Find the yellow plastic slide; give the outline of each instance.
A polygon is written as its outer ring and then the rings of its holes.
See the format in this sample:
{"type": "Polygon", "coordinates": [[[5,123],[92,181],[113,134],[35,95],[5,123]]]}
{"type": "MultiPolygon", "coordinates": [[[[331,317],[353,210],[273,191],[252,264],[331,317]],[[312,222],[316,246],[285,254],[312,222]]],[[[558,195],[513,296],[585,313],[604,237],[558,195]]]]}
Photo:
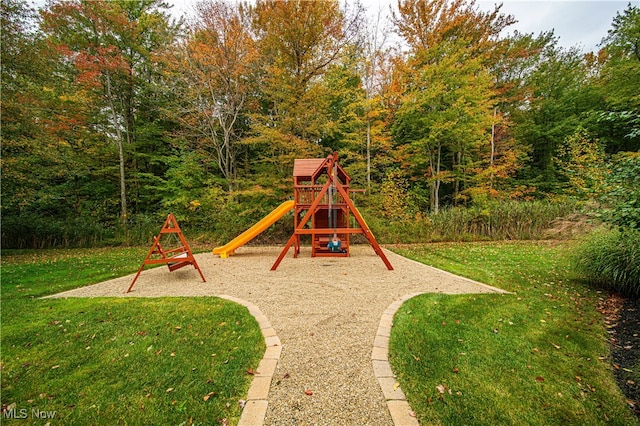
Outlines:
{"type": "Polygon", "coordinates": [[[289,211],[294,208],[295,203],[292,199],[284,202],[261,220],[225,245],[213,249],[213,254],[220,255],[220,258],[226,258],[231,255],[233,255],[235,250],[247,243],[264,231],[283,216],[289,211]]]}

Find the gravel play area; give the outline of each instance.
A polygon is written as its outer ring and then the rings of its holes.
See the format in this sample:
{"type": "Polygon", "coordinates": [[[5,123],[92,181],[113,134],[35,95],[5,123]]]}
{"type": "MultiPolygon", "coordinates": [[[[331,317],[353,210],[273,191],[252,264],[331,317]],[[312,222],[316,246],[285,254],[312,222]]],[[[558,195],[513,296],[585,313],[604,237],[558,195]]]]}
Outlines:
{"type": "Polygon", "coordinates": [[[424,292],[461,293],[501,292],[501,290],[418,263],[384,250],[395,270],[389,271],[368,245],[352,247],[350,258],[310,258],[310,249],[303,248],[299,257],[294,260],[291,249],[276,271],[269,271],[282,247],[244,247],[237,250],[236,255],[223,260],[209,253],[197,254],[196,259],[207,281],[203,283],[195,269],[189,266],[170,273],[165,267],[143,270],[131,293],[124,294],[134,276],[124,277],[58,294],[53,297],[94,297],[101,296],[134,297],[230,295],[254,303],[268,317],[282,344],[282,353],[270,387],[265,425],[393,425],[384,397],[373,372],[371,357],[373,343],[382,313],[391,303],[407,294],[424,292]]]}

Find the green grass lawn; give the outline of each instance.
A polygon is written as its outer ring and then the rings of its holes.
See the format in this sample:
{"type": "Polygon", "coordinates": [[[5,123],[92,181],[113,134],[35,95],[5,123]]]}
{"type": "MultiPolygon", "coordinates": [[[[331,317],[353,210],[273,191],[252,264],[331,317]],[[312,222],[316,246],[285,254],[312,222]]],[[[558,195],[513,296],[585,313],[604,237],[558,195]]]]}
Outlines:
{"type": "Polygon", "coordinates": [[[529,242],[506,243],[453,243],[412,246],[395,249],[401,255],[513,292],[502,295],[452,295],[432,294],[419,296],[405,303],[396,314],[390,340],[390,361],[400,383],[421,424],[466,425],[483,425],[638,424],[615,381],[602,318],[595,308],[597,297],[606,297],[576,281],[567,260],[568,246],[529,242]]]}
{"type": "Polygon", "coordinates": [[[237,423],[241,410],[239,400],[245,396],[252,378],[248,371],[257,367],[265,348],[263,337],[255,320],[244,307],[218,298],[153,298],[37,299],[42,296],[134,272],[146,254],[147,249],[117,249],[2,252],[2,406],[14,409],[13,414],[3,413],[2,423],[44,423],[34,413],[55,413],[54,424],[200,424],[237,423]],[[12,421],[10,416],[27,418],[12,421]]]}
{"type": "MultiPolygon", "coordinates": [[[[2,405],[14,408],[15,416],[27,415],[26,423],[43,423],[32,410],[45,414],[55,412],[54,424],[199,424],[236,423],[241,411],[238,401],[245,396],[251,380],[248,370],[257,366],[265,347],[258,325],[243,307],[217,298],[113,298],[48,300],[37,297],[135,272],[148,249],[119,249],[4,251],[2,258],[2,405]]],[[[405,393],[422,424],[637,424],[613,378],[610,355],[600,314],[595,309],[595,301],[603,296],[575,281],[565,256],[567,246],[538,243],[455,243],[412,246],[396,250],[405,256],[514,292],[506,295],[424,295],[408,301],[399,310],[392,329],[390,359],[405,393]]],[[[2,423],[25,424],[25,420],[9,420],[5,411],[2,423]]]]}

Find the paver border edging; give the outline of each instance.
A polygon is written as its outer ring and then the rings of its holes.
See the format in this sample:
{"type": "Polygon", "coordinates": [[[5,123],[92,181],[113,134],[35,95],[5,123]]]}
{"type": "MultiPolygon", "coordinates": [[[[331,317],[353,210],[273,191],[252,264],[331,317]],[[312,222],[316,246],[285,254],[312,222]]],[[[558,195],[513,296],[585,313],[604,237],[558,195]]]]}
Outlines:
{"type": "Polygon", "coordinates": [[[268,319],[256,305],[252,303],[236,297],[225,295],[219,295],[218,297],[240,304],[248,308],[250,314],[256,319],[262,332],[266,346],[266,351],[256,370],[255,374],[247,394],[247,398],[237,426],[258,426],[263,425],[268,405],[268,395],[272,379],[277,367],[282,350],[281,342],[268,319]]]}
{"type": "Polygon", "coordinates": [[[382,315],[374,340],[371,358],[373,366],[374,374],[381,388],[389,410],[393,422],[395,426],[420,426],[414,412],[407,401],[405,395],[397,382],[390,365],[388,356],[389,348],[389,340],[394,316],[397,311],[404,302],[414,297],[425,293],[423,292],[407,294],[389,305],[382,315]]]}

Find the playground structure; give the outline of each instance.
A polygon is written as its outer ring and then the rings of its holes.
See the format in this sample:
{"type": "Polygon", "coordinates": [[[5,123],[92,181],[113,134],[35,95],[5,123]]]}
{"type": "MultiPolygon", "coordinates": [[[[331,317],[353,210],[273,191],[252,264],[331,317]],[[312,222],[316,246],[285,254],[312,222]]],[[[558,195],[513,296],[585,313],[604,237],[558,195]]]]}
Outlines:
{"type": "Polygon", "coordinates": [[[335,152],[324,159],[294,160],[294,199],[295,203],[294,224],[294,232],[270,270],[276,270],[290,248],[294,245],[294,258],[300,253],[300,236],[311,235],[312,243],[312,257],[321,256],[349,256],[350,235],[355,234],[363,234],[377,254],[383,261],[389,271],[393,268],[362,216],[350,198],[350,178],[338,162],[338,154],[335,152]],[[351,227],[351,215],[357,224],[359,227],[351,227]]]}
{"type": "MultiPolygon", "coordinates": [[[[294,219],[294,230],[300,227],[305,212],[310,210],[314,201],[320,196],[318,204],[311,213],[310,220],[311,237],[312,257],[349,257],[350,234],[341,231],[349,226],[350,218],[349,209],[342,195],[338,191],[336,186],[338,183],[349,193],[350,178],[341,166],[335,160],[330,170],[326,159],[295,159],[293,168],[295,212],[294,219]],[[325,194],[321,195],[322,187],[333,178],[325,194]],[[339,244],[333,244],[334,237],[339,244]]],[[[294,258],[300,253],[301,236],[308,233],[301,231],[294,232],[294,258]]]]}
{"type": "Polygon", "coordinates": [[[199,272],[203,282],[207,282],[200,268],[197,263],[188,243],[181,230],[175,217],[169,213],[158,235],[154,237],[154,241],[145,259],[136,274],[126,293],[130,292],[139,276],[146,265],[161,264],[166,264],[170,272],[174,271],[188,265],[193,265],[195,269],[199,272]],[[164,244],[167,245],[174,241],[179,245],[173,248],[168,249],[163,246],[161,240],[166,236],[164,244]]]}
{"type": "Polygon", "coordinates": [[[223,259],[233,254],[236,249],[247,243],[261,233],[291,210],[294,209],[294,231],[271,269],[276,270],[290,248],[294,245],[294,257],[299,256],[301,244],[301,235],[311,235],[311,257],[348,257],[350,253],[351,234],[363,234],[377,254],[383,261],[389,270],[393,268],[365,221],[350,198],[350,178],[338,162],[337,152],[325,158],[305,159],[295,159],[293,172],[294,184],[294,200],[285,202],[253,226],[225,245],[216,248],[212,251],[223,259]],[[356,223],[356,227],[351,227],[352,220],[356,223]]]}

